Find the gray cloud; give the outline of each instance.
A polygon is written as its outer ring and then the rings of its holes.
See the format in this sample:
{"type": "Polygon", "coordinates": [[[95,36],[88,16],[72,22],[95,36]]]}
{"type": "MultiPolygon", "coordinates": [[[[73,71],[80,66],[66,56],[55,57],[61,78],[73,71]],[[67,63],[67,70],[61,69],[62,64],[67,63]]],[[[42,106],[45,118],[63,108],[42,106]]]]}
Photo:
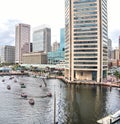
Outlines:
{"type": "Polygon", "coordinates": [[[15,25],[21,22],[20,20],[7,20],[7,22],[2,23],[1,26],[3,28],[0,28],[0,45],[14,45],[15,43],[15,25]]]}

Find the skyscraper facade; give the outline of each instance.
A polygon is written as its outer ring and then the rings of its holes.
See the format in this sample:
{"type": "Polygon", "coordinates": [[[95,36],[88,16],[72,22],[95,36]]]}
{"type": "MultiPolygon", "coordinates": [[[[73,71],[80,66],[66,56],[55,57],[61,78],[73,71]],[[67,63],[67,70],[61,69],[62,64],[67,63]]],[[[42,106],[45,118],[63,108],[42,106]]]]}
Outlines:
{"type": "Polygon", "coordinates": [[[33,52],[45,52],[46,53],[51,51],[51,29],[45,26],[39,26],[41,27],[37,27],[33,29],[33,52]]]}
{"type": "Polygon", "coordinates": [[[18,63],[22,63],[22,55],[25,53],[29,53],[30,51],[30,25],[26,24],[18,24],[16,27],[15,43],[15,62],[18,63]]]}
{"type": "Polygon", "coordinates": [[[108,50],[107,46],[108,42],[108,38],[107,19],[107,0],[65,0],[65,64],[66,62],[65,76],[69,81],[80,80],[94,80],[98,82],[101,82],[103,78],[105,78],[107,74],[108,64],[108,59],[107,61],[108,54],[108,50]]]}

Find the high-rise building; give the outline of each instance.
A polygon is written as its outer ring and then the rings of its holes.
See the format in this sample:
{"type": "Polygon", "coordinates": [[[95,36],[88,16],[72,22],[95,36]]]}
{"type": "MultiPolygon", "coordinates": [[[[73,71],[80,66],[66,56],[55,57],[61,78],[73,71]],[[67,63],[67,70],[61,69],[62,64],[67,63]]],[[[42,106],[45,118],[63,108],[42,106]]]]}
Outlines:
{"type": "Polygon", "coordinates": [[[44,25],[43,26],[37,27],[33,29],[33,52],[45,52],[46,53],[51,51],[51,29],[44,25]]]}
{"type": "Polygon", "coordinates": [[[107,74],[108,64],[108,58],[107,60],[108,52],[108,39],[107,18],[107,0],[65,0],[65,61],[66,65],[65,74],[65,78],[68,78],[69,81],[74,81],[75,79],[80,80],[94,80],[98,82],[101,82],[103,78],[105,78],[107,74]]]}
{"type": "Polygon", "coordinates": [[[10,46],[6,45],[4,46],[0,46],[0,59],[1,63],[15,63],[15,46],[10,46]]]}
{"type": "Polygon", "coordinates": [[[18,63],[22,63],[22,55],[25,53],[29,53],[30,51],[30,25],[26,24],[18,24],[16,27],[15,43],[15,62],[18,63]]]}

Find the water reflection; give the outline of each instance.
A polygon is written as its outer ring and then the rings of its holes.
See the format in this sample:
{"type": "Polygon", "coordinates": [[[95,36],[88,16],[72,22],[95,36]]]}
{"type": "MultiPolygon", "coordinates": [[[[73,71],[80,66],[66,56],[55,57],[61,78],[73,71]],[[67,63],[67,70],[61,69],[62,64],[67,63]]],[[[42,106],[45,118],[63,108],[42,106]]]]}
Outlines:
{"type": "Polygon", "coordinates": [[[119,110],[120,108],[120,91],[115,88],[110,89],[109,87],[101,87],[95,86],[81,85],[76,87],[72,85],[68,86],[61,81],[56,79],[52,79],[46,80],[47,86],[44,83],[40,78],[26,77],[19,77],[17,76],[13,78],[15,79],[10,80],[8,76],[4,77],[0,77],[0,99],[1,97],[0,104],[1,102],[0,111],[0,123],[3,124],[53,124],[54,122],[54,94],[56,97],[56,109],[55,107],[56,113],[56,122],[58,122],[58,124],[96,124],[96,121],[101,118],[111,113],[113,113],[119,110]],[[31,106],[28,101],[29,98],[34,98],[35,102],[35,106],[31,106]],[[28,99],[25,99],[21,97],[21,96],[22,91],[28,95],[28,99]],[[21,88],[19,84],[23,81],[26,86],[26,88],[21,88]],[[48,93],[50,92],[51,92],[53,96],[51,97],[43,97],[48,93]],[[11,86],[11,90],[7,90],[6,86],[9,84],[11,86]],[[3,78],[6,81],[2,82],[3,78]],[[15,83],[14,80],[18,80],[15,83]]]}

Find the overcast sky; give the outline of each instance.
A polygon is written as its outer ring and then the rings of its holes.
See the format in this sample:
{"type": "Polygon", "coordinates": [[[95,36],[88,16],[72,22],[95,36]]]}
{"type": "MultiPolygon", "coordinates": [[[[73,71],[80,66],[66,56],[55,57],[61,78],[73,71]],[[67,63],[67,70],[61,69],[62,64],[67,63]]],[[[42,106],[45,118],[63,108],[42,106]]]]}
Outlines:
{"type": "MultiPolygon", "coordinates": [[[[49,25],[50,28],[51,26],[52,34],[52,42],[56,41],[57,39],[58,43],[60,39],[59,38],[60,28],[63,28],[64,26],[64,0],[0,0],[0,45],[9,44],[14,45],[14,38],[15,34],[14,33],[15,29],[15,25],[19,23],[23,23],[30,24],[32,29],[33,28],[44,24],[49,25]]],[[[117,47],[118,45],[118,38],[120,34],[120,18],[119,14],[120,10],[120,0],[108,0],[108,29],[109,35],[108,33],[109,38],[113,41],[113,47],[117,47]]]]}

